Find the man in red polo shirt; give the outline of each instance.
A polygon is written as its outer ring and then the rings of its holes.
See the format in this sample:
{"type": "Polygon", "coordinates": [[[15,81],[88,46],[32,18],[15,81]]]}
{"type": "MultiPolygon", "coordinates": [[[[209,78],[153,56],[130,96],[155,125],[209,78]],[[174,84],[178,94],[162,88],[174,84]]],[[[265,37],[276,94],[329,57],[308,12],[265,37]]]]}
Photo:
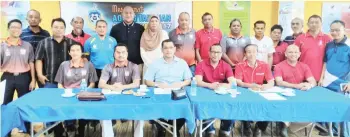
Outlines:
{"type": "Polygon", "coordinates": [[[71,24],[73,28],[72,32],[70,34],[66,35],[66,37],[70,38],[77,42],[78,42],[83,45],[84,45],[85,41],[91,37],[91,36],[83,31],[84,23],[84,21],[82,17],[77,16],[77,17],[72,18],[71,23],[71,24]]]}
{"type": "MultiPolygon", "coordinates": [[[[212,46],[209,49],[209,59],[205,59],[197,65],[195,73],[198,86],[205,87],[211,89],[216,89],[223,86],[229,88],[230,88],[230,84],[228,83],[231,83],[235,81],[232,70],[231,66],[222,60],[221,61],[222,54],[222,50],[221,45],[217,44],[212,46]]],[[[222,124],[220,128],[221,132],[220,133],[220,137],[229,137],[231,129],[234,125],[234,120],[221,120],[222,124]]],[[[215,135],[215,129],[212,124],[207,130],[207,136],[212,137],[216,136],[215,135]]]]}
{"type": "Polygon", "coordinates": [[[213,15],[207,12],[203,14],[202,18],[202,22],[204,26],[204,28],[196,32],[196,39],[195,46],[196,58],[198,62],[200,62],[205,59],[208,59],[209,57],[209,48],[214,44],[220,43],[220,41],[222,38],[222,33],[219,29],[215,29],[213,26],[213,15]]]}
{"type": "Polygon", "coordinates": [[[298,36],[295,41],[295,45],[299,47],[301,52],[300,61],[306,64],[310,67],[312,73],[317,82],[318,80],[319,82],[322,71],[323,65],[323,61],[326,44],[331,41],[331,39],[328,35],[321,32],[322,23],[322,19],[320,16],[316,15],[311,15],[308,20],[308,24],[309,30],[304,34],[298,36]]]}
{"type": "MultiPolygon", "coordinates": [[[[273,78],[271,70],[268,64],[262,61],[257,60],[256,57],[257,59],[258,46],[254,44],[248,44],[244,49],[246,60],[240,63],[238,63],[235,69],[235,74],[237,81],[238,86],[244,87],[251,88],[255,90],[264,90],[270,88],[274,86],[274,78],[273,78]],[[268,82],[266,83],[268,84],[264,84],[264,81],[268,82]]],[[[264,131],[266,130],[268,123],[269,122],[257,122],[255,127],[253,136],[256,137],[261,137],[261,130],[264,131]]],[[[253,122],[247,121],[243,121],[244,129],[244,135],[250,137],[252,132],[251,129],[251,123],[253,122]]]]}

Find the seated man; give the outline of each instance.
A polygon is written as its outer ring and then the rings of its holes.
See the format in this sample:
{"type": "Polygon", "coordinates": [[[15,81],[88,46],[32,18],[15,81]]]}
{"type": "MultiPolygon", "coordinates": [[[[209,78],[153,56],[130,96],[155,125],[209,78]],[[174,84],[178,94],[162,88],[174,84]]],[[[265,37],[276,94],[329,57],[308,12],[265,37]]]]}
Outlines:
{"type": "MultiPolygon", "coordinates": [[[[302,90],[307,90],[315,86],[316,85],[316,81],[314,78],[310,69],[307,65],[303,63],[298,61],[298,57],[299,58],[301,53],[296,45],[292,45],[288,46],[285,52],[286,59],[275,66],[275,73],[274,71],[276,83],[279,87],[280,86],[302,90]]],[[[279,133],[281,137],[288,137],[287,126],[288,128],[289,123],[287,122],[279,122],[280,130],[281,128],[280,133],[279,133]]]]}
{"type": "MultiPolygon", "coordinates": [[[[273,78],[271,70],[268,64],[262,61],[256,60],[258,49],[257,45],[253,44],[249,44],[245,46],[244,51],[245,56],[246,60],[243,62],[239,63],[236,67],[235,74],[237,81],[238,86],[250,88],[256,90],[264,90],[270,88],[274,86],[274,78],[273,78]],[[265,85],[264,82],[268,82],[265,85]]],[[[264,131],[266,130],[268,123],[266,122],[257,122],[255,127],[253,136],[256,137],[261,137],[261,130],[264,131]]],[[[251,122],[245,121],[243,121],[244,131],[245,136],[246,136],[250,137],[252,132],[251,129],[251,122]]]]}
{"type": "MultiPolygon", "coordinates": [[[[210,47],[209,52],[209,59],[206,59],[199,63],[196,68],[195,75],[198,85],[199,86],[204,87],[215,90],[216,89],[222,86],[227,88],[231,87],[229,83],[235,82],[235,80],[231,66],[221,59],[222,55],[222,48],[219,44],[215,44],[210,47]]],[[[220,137],[229,137],[231,129],[234,125],[234,120],[221,120],[220,135],[220,137]]],[[[207,132],[207,136],[212,137],[216,136],[215,135],[215,129],[213,125],[212,125],[205,131],[207,132]]]]}
{"type": "MultiPolygon", "coordinates": [[[[187,64],[184,60],[174,56],[176,49],[176,48],[173,43],[170,39],[167,39],[162,42],[162,49],[163,57],[158,59],[151,63],[149,67],[146,72],[144,77],[146,85],[149,86],[161,88],[181,88],[186,86],[189,85],[191,80],[192,74],[187,64]]],[[[158,130],[158,137],[165,137],[165,130],[162,126],[157,123],[155,123],[156,126],[158,130]]],[[[185,123],[185,119],[177,119],[177,133],[175,134],[179,135],[179,131],[184,124],[185,123]]],[[[172,124],[172,121],[168,121],[169,124],[172,124]]],[[[161,120],[164,121],[166,120],[161,120]]]]}
{"type": "MultiPolygon", "coordinates": [[[[128,49],[126,44],[120,43],[114,48],[114,62],[110,64],[108,64],[103,68],[99,82],[99,88],[105,89],[109,89],[113,91],[121,91],[125,89],[136,88],[138,88],[140,84],[140,74],[139,70],[138,65],[135,64],[127,60],[128,56],[128,49]]],[[[137,137],[143,137],[143,121],[135,121],[135,129],[134,136],[137,137]]],[[[108,121],[102,121],[103,127],[103,128],[107,128],[113,125],[107,125],[103,123],[111,123],[108,121]]],[[[114,136],[112,131],[107,132],[109,133],[103,132],[101,132],[109,135],[102,135],[107,137],[111,136],[114,136]]]]}
{"type": "MultiPolygon", "coordinates": [[[[95,87],[95,83],[98,79],[95,69],[92,63],[84,60],[82,57],[83,49],[82,45],[80,43],[76,43],[76,44],[71,45],[68,52],[71,57],[71,60],[62,62],[58,70],[54,81],[58,83],[58,88],[80,88],[80,84],[83,78],[84,79],[85,79],[88,84],[89,82],[88,88],[93,88],[95,87]]],[[[79,133],[79,137],[84,137],[85,126],[87,122],[87,120],[80,119],[79,122],[79,126],[78,131],[79,133]]],[[[74,122],[72,121],[66,121],[65,123],[65,127],[66,127],[68,131],[74,131],[75,127],[74,122]]]]}

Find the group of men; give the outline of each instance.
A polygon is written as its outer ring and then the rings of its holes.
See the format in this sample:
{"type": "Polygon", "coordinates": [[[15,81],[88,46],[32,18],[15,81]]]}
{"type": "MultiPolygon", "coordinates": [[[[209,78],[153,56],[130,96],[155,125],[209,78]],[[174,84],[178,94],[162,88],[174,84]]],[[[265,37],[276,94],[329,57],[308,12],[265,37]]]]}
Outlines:
{"type": "MultiPolygon", "coordinates": [[[[28,27],[22,31],[22,22],[16,19],[8,22],[9,37],[2,43],[0,48],[2,80],[7,80],[5,95],[5,104],[11,102],[16,89],[19,97],[34,89],[36,83],[42,88],[64,88],[79,87],[81,79],[87,79],[90,87],[96,87],[114,90],[121,90],[138,87],[143,79],[148,86],[163,88],[181,88],[190,84],[191,78],[195,77],[199,86],[211,89],[216,89],[223,86],[229,88],[232,82],[237,82],[238,86],[264,90],[276,85],[304,90],[308,90],[317,85],[322,86],[337,92],[350,92],[350,83],[340,88],[340,83],[348,83],[350,68],[350,42],[345,35],[345,23],[339,20],[334,21],[330,26],[332,39],[321,31],[322,19],[319,15],[312,15],[308,20],[308,32],[303,32],[303,20],[299,18],[293,19],[291,23],[293,34],[281,40],[283,29],[280,25],[274,25],[271,29],[270,38],[265,33],[266,22],[257,20],[254,24],[255,35],[247,37],[241,33],[242,25],[239,19],[233,19],[229,24],[230,33],[224,36],[220,30],[213,27],[213,16],[209,13],[204,13],[202,17],[203,29],[196,31],[190,27],[190,15],[185,12],[180,14],[178,20],[179,26],[169,33],[169,39],[162,41],[161,46],[163,56],[150,64],[144,76],[141,75],[143,62],[140,55],[140,40],[145,28],[134,21],[135,14],[132,7],[125,6],[122,13],[123,21],[111,27],[110,36],[106,35],[108,30],[106,21],[100,20],[96,22],[96,34],[92,35],[83,32],[84,21],[82,17],[74,17],[70,23],[73,27],[71,34],[65,35],[66,23],[62,18],[53,19],[51,23],[52,36],[39,26],[41,20],[39,11],[29,10],[27,14],[28,27]],[[89,59],[91,63],[86,63],[89,59]]],[[[252,121],[243,121],[245,136],[261,137],[261,132],[266,129],[268,122],[261,121],[256,123],[255,129],[251,127],[252,121]]],[[[234,125],[234,120],[222,120],[219,135],[223,137],[228,137],[234,125]]],[[[157,137],[165,137],[165,129],[155,123],[157,130],[157,137]]],[[[142,127],[142,121],[136,127],[135,136],[143,136],[142,127]]],[[[286,137],[287,122],[281,122],[281,136],[286,137]]],[[[210,126],[207,130],[206,136],[214,137],[215,133],[214,127],[210,126]]],[[[63,130],[55,127],[54,132],[56,137],[63,136],[63,130]]],[[[177,130],[185,123],[184,119],[179,119],[177,130]]],[[[78,132],[80,136],[84,136],[83,129],[78,132]]]]}

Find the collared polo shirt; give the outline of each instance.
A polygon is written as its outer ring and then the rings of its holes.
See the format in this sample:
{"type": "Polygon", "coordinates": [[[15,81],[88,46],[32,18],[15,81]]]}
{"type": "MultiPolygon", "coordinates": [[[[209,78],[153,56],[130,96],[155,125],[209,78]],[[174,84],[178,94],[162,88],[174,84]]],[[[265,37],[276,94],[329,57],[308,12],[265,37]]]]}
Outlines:
{"type": "Polygon", "coordinates": [[[73,66],[72,62],[70,61],[64,61],[60,66],[58,70],[55,78],[55,82],[57,82],[63,85],[64,88],[79,88],[81,83],[82,79],[85,79],[89,86],[89,83],[93,83],[97,81],[98,81],[98,79],[96,71],[92,63],[85,61],[82,60],[79,65],[80,66],[73,66]]]}
{"type": "Polygon", "coordinates": [[[274,53],[275,51],[273,44],[273,42],[271,38],[266,36],[265,36],[260,40],[256,39],[256,37],[254,36],[251,37],[251,42],[252,44],[256,44],[258,47],[257,60],[264,61],[266,63],[268,63],[268,54],[274,53]]]}
{"type": "Polygon", "coordinates": [[[326,45],[331,39],[328,35],[324,34],[321,31],[315,38],[308,32],[305,34],[300,35],[296,38],[295,43],[300,49],[301,53],[300,59],[299,60],[309,66],[317,82],[318,80],[319,82],[322,71],[323,65],[323,60],[325,52],[325,49],[326,45]]]}
{"type": "Polygon", "coordinates": [[[27,42],[19,40],[16,45],[11,45],[7,40],[1,43],[0,52],[0,61],[1,59],[0,66],[0,70],[3,72],[18,73],[27,72],[31,69],[29,63],[33,63],[34,61],[34,54],[32,46],[27,42]]]}
{"type": "Polygon", "coordinates": [[[301,62],[299,62],[295,65],[297,66],[292,66],[289,64],[288,63],[286,59],[275,66],[274,74],[275,78],[278,77],[280,77],[285,81],[289,83],[295,84],[299,84],[311,77],[313,77],[313,76],[309,67],[305,64],[301,62]]]}
{"type": "Polygon", "coordinates": [[[284,39],[284,43],[285,42],[289,45],[294,44],[295,39],[300,35],[304,33],[303,32],[299,32],[301,33],[290,35],[292,36],[288,36],[284,39]]]}
{"type": "Polygon", "coordinates": [[[232,77],[233,77],[233,72],[231,66],[222,60],[219,61],[218,65],[214,68],[210,63],[210,59],[205,59],[196,66],[195,76],[196,75],[204,76],[203,77],[203,81],[205,82],[212,83],[216,82],[223,83],[228,83],[227,78],[232,77]]]}
{"type": "Polygon", "coordinates": [[[287,43],[280,41],[275,48],[275,52],[273,54],[273,65],[276,65],[281,62],[285,60],[286,59],[285,56],[285,52],[288,46],[289,46],[288,43],[287,43]]]}
{"type": "Polygon", "coordinates": [[[53,83],[58,69],[61,63],[65,61],[70,60],[70,57],[68,52],[71,45],[76,43],[78,43],[73,40],[66,37],[64,37],[62,41],[59,43],[52,37],[48,37],[39,42],[35,53],[35,60],[42,60],[43,62],[43,75],[44,75],[48,78],[49,82],[53,83]]]}
{"type": "Polygon", "coordinates": [[[145,74],[144,79],[147,80],[156,82],[160,82],[164,83],[171,84],[175,82],[180,82],[186,80],[190,80],[192,76],[192,74],[187,64],[184,60],[174,56],[174,57],[173,61],[169,63],[165,61],[163,57],[156,60],[149,66],[145,74]]]}
{"type": "Polygon", "coordinates": [[[49,32],[45,30],[40,27],[39,26],[40,30],[38,33],[34,33],[30,28],[29,25],[26,29],[22,30],[22,32],[20,36],[20,38],[24,41],[28,42],[32,45],[34,53],[35,51],[36,53],[36,49],[39,42],[40,41],[48,37],[50,37],[50,33],[49,32]]]}
{"type": "Polygon", "coordinates": [[[145,31],[144,26],[134,22],[130,24],[129,25],[123,22],[122,22],[113,26],[110,33],[110,36],[114,38],[120,43],[122,43],[127,44],[128,50],[128,60],[136,64],[141,64],[144,62],[143,61],[140,54],[140,42],[142,34],[145,31]]]}
{"type": "Polygon", "coordinates": [[[196,39],[195,38],[195,33],[196,33],[194,29],[192,29],[188,32],[182,32],[178,27],[170,32],[169,33],[169,37],[171,41],[175,44],[176,48],[176,50],[175,55],[178,57],[183,59],[187,62],[188,66],[194,65],[196,63],[195,56],[195,52],[194,48],[196,39]]]}
{"type": "Polygon", "coordinates": [[[96,69],[103,69],[105,65],[109,64],[114,62],[114,49],[116,45],[117,47],[117,42],[113,37],[109,36],[105,36],[105,37],[103,40],[99,38],[100,37],[96,35],[91,37],[85,42],[84,47],[84,52],[90,54],[90,59],[92,63],[96,69]]]}
{"type": "Polygon", "coordinates": [[[202,60],[210,58],[209,57],[209,50],[211,46],[215,44],[219,44],[221,39],[222,39],[222,32],[218,29],[212,28],[214,29],[207,31],[209,30],[203,29],[202,29],[196,32],[196,37],[195,48],[198,49],[199,49],[200,55],[202,60]]]}
{"type": "Polygon", "coordinates": [[[132,61],[128,61],[124,64],[119,64],[113,63],[106,65],[102,71],[100,79],[102,80],[109,81],[110,81],[110,84],[119,83],[124,84],[122,85],[134,83],[133,82],[133,80],[137,80],[138,78],[140,81],[140,73],[138,65],[131,62],[132,61]]]}
{"type": "Polygon", "coordinates": [[[74,34],[73,31],[69,34],[65,36],[67,37],[74,40],[74,41],[78,42],[84,46],[85,41],[91,37],[89,34],[83,32],[85,31],[82,31],[82,34],[78,36],[79,35],[74,34]]]}
{"type": "Polygon", "coordinates": [[[220,44],[222,47],[223,53],[226,53],[230,60],[235,64],[239,63],[239,62],[243,61],[244,57],[244,47],[252,42],[250,40],[248,37],[241,36],[237,38],[233,37],[232,35],[228,35],[228,36],[223,37],[220,43],[220,44]]]}
{"type": "Polygon", "coordinates": [[[242,80],[243,82],[252,84],[253,83],[259,84],[263,84],[264,80],[267,81],[274,80],[272,73],[268,64],[262,61],[256,60],[257,66],[254,68],[248,65],[248,61],[240,62],[242,63],[237,64],[235,72],[235,75],[236,79],[242,80]]]}
{"type": "Polygon", "coordinates": [[[326,62],[326,70],[333,75],[341,79],[345,79],[350,78],[349,76],[350,70],[350,41],[346,36],[343,40],[338,43],[334,40],[326,44],[326,53],[324,59],[325,64],[326,62]]]}

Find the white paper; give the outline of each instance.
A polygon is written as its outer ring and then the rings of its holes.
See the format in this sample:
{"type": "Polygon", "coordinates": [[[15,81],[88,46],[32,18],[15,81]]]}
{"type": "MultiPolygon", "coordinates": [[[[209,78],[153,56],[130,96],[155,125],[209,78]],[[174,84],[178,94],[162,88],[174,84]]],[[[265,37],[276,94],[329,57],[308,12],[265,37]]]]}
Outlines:
{"type": "Polygon", "coordinates": [[[258,92],[261,93],[279,93],[284,92],[284,89],[283,89],[279,87],[275,87],[277,86],[271,88],[261,91],[258,92]]]}
{"type": "Polygon", "coordinates": [[[5,80],[1,82],[0,83],[0,105],[2,105],[4,100],[5,88],[6,84],[6,80],[5,80]]]}
{"type": "Polygon", "coordinates": [[[102,89],[102,93],[106,95],[111,94],[121,94],[121,91],[114,91],[107,89],[102,89]]]}
{"type": "Polygon", "coordinates": [[[285,100],[287,99],[281,96],[276,93],[260,93],[261,96],[268,100],[285,100]]]}
{"type": "Polygon", "coordinates": [[[112,122],[111,120],[100,120],[101,125],[102,129],[102,137],[114,137],[113,127],[112,122]]]}
{"type": "Polygon", "coordinates": [[[155,88],[154,90],[154,94],[171,94],[171,90],[173,89],[170,88],[164,88],[166,89],[159,88],[155,88]]]}

